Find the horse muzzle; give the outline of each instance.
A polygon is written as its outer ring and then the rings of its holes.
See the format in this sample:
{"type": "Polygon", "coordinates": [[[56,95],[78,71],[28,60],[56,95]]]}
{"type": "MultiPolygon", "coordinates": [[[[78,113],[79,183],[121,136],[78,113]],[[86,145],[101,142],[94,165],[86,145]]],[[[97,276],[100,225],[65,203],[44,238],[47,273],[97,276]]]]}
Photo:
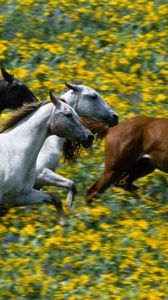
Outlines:
{"type": "Polygon", "coordinates": [[[118,123],[119,118],[117,114],[113,113],[112,113],[108,120],[108,123],[109,127],[112,127],[117,125],[118,123]]]}
{"type": "Polygon", "coordinates": [[[84,148],[88,148],[92,146],[94,138],[94,135],[90,134],[88,134],[85,140],[81,141],[82,145],[84,148]]]}

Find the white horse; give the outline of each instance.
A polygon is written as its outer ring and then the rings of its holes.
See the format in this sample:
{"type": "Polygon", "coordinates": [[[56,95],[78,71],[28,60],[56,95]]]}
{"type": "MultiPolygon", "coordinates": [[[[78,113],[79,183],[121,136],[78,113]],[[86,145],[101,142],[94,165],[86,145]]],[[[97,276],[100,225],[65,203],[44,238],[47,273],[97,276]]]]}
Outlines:
{"type": "MultiPolygon", "coordinates": [[[[118,117],[111,108],[101,97],[95,90],[87,86],[79,84],[70,84],[66,83],[68,91],[61,93],[61,99],[65,100],[77,113],[81,117],[82,117],[104,123],[111,127],[118,123],[118,117]]],[[[53,186],[57,186],[66,187],[68,190],[67,200],[67,205],[71,206],[74,199],[76,193],[76,189],[75,185],[73,181],[55,173],[55,170],[59,162],[60,158],[61,149],[65,141],[65,139],[60,138],[56,136],[49,136],[46,140],[39,154],[37,159],[36,170],[36,181],[35,186],[39,188],[44,185],[53,186]]]]}
{"type": "Polygon", "coordinates": [[[14,113],[12,117],[7,120],[5,124],[1,124],[0,129],[0,206],[5,207],[5,206],[12,207],[31,204],[31,205],[44,203],[45,202],[51,203],[58,209],[58,220],[60,224],[66,224],[66,219],[62,205],[61,200],[48,193],[34,189],[33,187],[35,182],[36,172],[36,162],[38,154],[46,138],[51,135],[56,134],[62,137],[73,139],[83,142],[86,147],[88,147],[92,144],[93,136],[89,130],[82,125],[79,117],[76,113],[70,106],[63,102],[58,100],[56,96],[51,91],[50,96],[52,102],[44,103],[37,103],[22,107],[19,111],[14,113]]]}

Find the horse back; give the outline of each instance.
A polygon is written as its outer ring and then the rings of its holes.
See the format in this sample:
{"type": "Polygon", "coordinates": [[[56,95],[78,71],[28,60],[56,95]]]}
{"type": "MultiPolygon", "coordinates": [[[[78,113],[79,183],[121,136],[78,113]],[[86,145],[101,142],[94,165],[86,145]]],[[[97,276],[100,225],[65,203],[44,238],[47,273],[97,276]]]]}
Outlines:
{"type": "Polygon", "coordinates": [[[146,127],[146,129],[143,134],[143,138],[144,148],[145,152],[148,153],[152,151],[156,151],[163,152],[167,151],[168,153],[168,119],[166,118],[154,118],[146,127]]]}
{"type": "Polygon", "coordinates": [[[168,139],[167,131],[168,129],[168,119],[164,118],[155,118],[141,115],[143,116],[138,116],[122,121],[116,126],[109,129],[106,137],[105,146],[105,162],[106,170],[114,168],[119,169],[125,170],[129,166],[131,162],[136,161],[144,155],[149,153],[149,149],[151,149],[156,141],[157,140],[159,144],[166,133],[168,139]]]}
{"type": "Polygon", "coordinates": [[[138,139],[138,141],[143,132],[145,127],[153,121],[153,118],[144,116],[135,116],[137,117],[133,117],[120,122],[117,126],[109,128],[106,138],[106,143],[107,147],[112,146],[115,144],[121,147],[126,141],[134,141],[138,139]]]}

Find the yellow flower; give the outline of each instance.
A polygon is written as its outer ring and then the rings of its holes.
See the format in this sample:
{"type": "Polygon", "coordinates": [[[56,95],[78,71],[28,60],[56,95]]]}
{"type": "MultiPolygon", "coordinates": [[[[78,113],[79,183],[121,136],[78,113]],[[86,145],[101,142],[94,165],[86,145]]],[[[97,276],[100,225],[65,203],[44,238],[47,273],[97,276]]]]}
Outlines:
{"type": "Polygon", "coordinates": [[[0,224],[0,232],[1,234],[7,232],[9,230],[2,224],[0,224]]]}
{"type": "Polygon", "coordinates": [[[157,101],[165,101],[167,99],[166,95],[162,94],[158,94],[155,99],[157,101]]]}
{"type": "Polygon", "coordinates": [[[168,15],[168,5],[164,4],[163,4],[159,6],[158,7],[158,13],[161,15],[168,15]]]}
{"type": "Polygon", "coordinates": [[[151,248],[156,249],[159,247],[160,242],[156,239],[152,238],[148,238],[146,242],[151,248]]]}
{"type": "Polygon", "coordinates": [[[88,275],[84,274],[82,274],[81,276],[80,274],[79,281],[82,285],[86,285],[88,283],[89,279],[88,275]]]}
{"type": "Polygon", "coordinates": [[[144,220],[139,220],[137,223],[138,226],[142,229],[147,230],[148,228],[148,222],[147,222],[144,220]]]}
{"type": "Polygon", "coordinates": [[[45,242],[45,247],[49,248],[55,245],[57,245],[61,242],[61,238],[57,236],[55,236],[48,238],[45,242]]]}
{"type": "Polygon", "coordinates": [[[10,232],[17,233],[18,233],[18,229],[16,227],[12,226],[9,228],[10,232]]]}
{"type": "Polygon", "coordinates": [[[36,231],[34,227],[30,224],[26,225],[25,227],[22,227],[24,228],[20,230],[20,234],[23,235],[27,236],[26,235],[34,236],[36,233],[36,231]]]}
{"type": "Polygon", "coordinates": [[[16,70],[15,68],[15,74],[14,74],[16,78],[24,79],[27,75],[28,73],[29,72],[25,69],[21,68],[17,68],[16,70]]]}
{"type": "Polygon", "coordinates": [[[128,59],[124,58],[126,57],[121,57],[118,62],[123,65],[128,65],[129,63],[128,59]]]}
{"type": "Polygon", "coordinates": [[[131,72],[134,73],[138,71],[141,67],[141,64],[137,64],[139,63],[132,65],[130,69],[131,72]]]}
{"type": "Polygon", "coordinates": [[[142,93],[142,98],[145,102],[146,101],[152,100],[152,95],[149,93],[142,93]]]}

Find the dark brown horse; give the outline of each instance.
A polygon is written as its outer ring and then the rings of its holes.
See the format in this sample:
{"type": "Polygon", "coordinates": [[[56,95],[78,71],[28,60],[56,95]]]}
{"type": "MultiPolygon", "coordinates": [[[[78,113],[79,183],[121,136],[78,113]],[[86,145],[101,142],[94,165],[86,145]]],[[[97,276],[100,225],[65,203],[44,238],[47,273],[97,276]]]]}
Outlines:
{"type": "Polygon", "coordinates": [[[89,205],[96,196],[104,191],[112,184],[120,186],[127,190],[131,191],[136,188],[132,183],[137,179],[146,175],[154,171],[156,168],[167,173],[168,173],[168,118],[155,118],[144,116],[137,116],[121,122],[115,127],[108,129],[105,145],[105,169],[101,177],[89,187],[86,197],[86,201],[89,205]]]}
{"type": "Polygon", "coordinates": [[[28,103],[36,102],[38,100],[37,99],[25,84],[21,81],[15,78],[14,75],[9,74],[2,66],[1,69],[2,77],[0,80],[0,113],[5,109],[16,109],[19,107],[23,106],[23,104],[28,103]]]}

